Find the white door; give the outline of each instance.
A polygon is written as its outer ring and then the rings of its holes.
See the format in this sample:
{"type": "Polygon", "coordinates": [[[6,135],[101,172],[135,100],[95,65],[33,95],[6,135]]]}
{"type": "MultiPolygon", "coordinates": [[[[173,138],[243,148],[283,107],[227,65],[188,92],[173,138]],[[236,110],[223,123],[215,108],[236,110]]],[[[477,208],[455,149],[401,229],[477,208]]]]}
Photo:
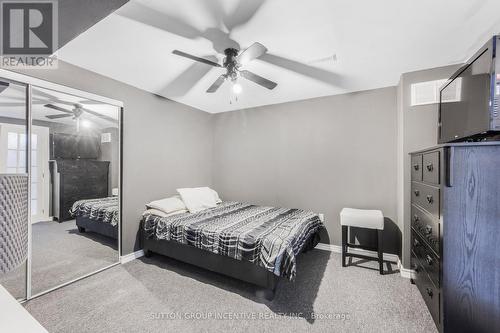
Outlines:
{"type": "MultiPolygon", "coordinates": [[[[31,157],[31,206],[32,222],[45,221],[49,220],[49,180],[48,167],[49,145],[49,131],[48,127],[32,126],[31,157]]],[[[26,173],[26,126],[0,123],[0,164],[0,172],[5,173],[26,173]]]]}

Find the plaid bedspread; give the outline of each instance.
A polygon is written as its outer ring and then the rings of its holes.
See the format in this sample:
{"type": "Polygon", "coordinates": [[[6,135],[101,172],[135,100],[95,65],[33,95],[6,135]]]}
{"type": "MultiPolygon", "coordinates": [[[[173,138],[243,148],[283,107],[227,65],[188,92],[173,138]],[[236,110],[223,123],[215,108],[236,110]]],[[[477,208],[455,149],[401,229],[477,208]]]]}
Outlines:
{"type": "Polygon", "coordinates": [[[72,206],[69,212],[73,217],[80,216],[87,217],[92,220],[100,222],[107,223],[111,224],[112,226],[116,226],[118,222],[118,197],[105,197],[107,198],[89,199],[76,201],[72,206]]]}
{"type": "Polygon", "coordinates": [[[216,207],[194,214],[186,213],[165,217],[148,214],[144,215],[142,228],[147,238],[170,240],[189,245],[218,254],[227,256],[239,260],[247,260],[272,272],[276,275],[294,279],[296,272],[296,257],[312,236],[324,227],[318,215],[304,210],[258,206],[236,202],[223,202],[216,207]]]}

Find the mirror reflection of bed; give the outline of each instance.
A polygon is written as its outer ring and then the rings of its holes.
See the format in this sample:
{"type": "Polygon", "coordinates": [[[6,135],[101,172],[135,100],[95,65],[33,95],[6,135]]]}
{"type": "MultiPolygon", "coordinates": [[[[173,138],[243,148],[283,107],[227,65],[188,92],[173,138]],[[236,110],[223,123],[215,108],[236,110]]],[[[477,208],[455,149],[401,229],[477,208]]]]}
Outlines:
{"type": "MultiPolygon", "coordinates": [[[[31,163],[32,185],[31,203],[32,223],[32,296],[118,262],[119,180],[119,108],[114,106],[67,94],[34,87],[32,98],[32,140],[31,163]]],[[[8,131],[8,150],[21,140],[25,110],[23,106],[23,91],[14,87],[2,93],[0,104],[0,124],[2,132],[8,131]]],[[[16,275],[1,283],[15,289],[16,275]]],[[[7,166],[14,166],[11,160],[7,166]]]]}

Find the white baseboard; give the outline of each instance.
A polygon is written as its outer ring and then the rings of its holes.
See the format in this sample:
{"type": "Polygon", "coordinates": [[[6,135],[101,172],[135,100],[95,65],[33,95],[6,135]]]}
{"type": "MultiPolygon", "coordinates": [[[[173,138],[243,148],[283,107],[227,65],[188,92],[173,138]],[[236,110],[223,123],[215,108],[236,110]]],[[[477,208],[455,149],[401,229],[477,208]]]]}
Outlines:
{"type": "MultiPolygon", "coordinates": [[[[342,251],[342,247],[337,245],[321,243],[318,243],[316,247],[315,248],[317,249],[329,251],[336,253],[341,253],[342,251]]],[[[349,251],[350,253],[368,256],[377,258],[376,257],[378,256],[377,252],[367,250],[350,248],[349,251]]],[[[383,256],[384,260],[396,263],[399,261],[399,256],[398,256],[394,254],[387,253],[383,253],[383,256]]]]}
{"type": "MultiPolygon", "coordinates": [[[[399,256],[394,254],[384,253],[383,256],[384,260],[396,263],[402,277],[410,279],[414,277],[415,272],[413,270],[409,269],[403,267],[401,262],[399,256]]],[[[321,250],[330,251],[336,253],[342,253],[342,247],[337,245],[321,243],[319,242],[315,248],[321,250]]],[[[351,253],[364,255],[377,258],[377,253],[374,251],[365,250],[361,249],[356,249],[350,248],[349,251],[351,253]]]]}
{"type": "Polygon", "coordinates": [[[341,246],[330,244],[322,243],[318,243],[315,248],[321,250],[330,251],[336,253],[341,253],[341,246]]]}
{"type": "Polygon", "coordinates": [[[402,265],[401,261],[398,258],[398,262],[397,262],[399,270],[402,277],[410,279],[414,279],[415,277],[415,271],[411,269],[404,268],[402,265]]]}
{"type": "Polygon", "coordinates": [[[124,264],[131,261],[141,257],[144,256],[144,252],[142,249],[137,251],[120,257],[120,263],[123,264],[124,264]]]}

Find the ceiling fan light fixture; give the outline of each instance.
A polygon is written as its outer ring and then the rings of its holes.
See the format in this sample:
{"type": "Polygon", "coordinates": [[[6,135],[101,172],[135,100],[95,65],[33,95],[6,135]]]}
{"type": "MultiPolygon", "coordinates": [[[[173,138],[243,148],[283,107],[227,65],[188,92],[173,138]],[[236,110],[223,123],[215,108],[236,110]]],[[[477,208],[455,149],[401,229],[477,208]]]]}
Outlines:
{"type": "Polygon", "coordinates": [[[232,89],[233,93],[238,94],[240,94],[242,92],[242,88],[241,84],[240,84],[237,82],[235,82],[232,87],[232,89]]]}
{"type": "Polygon", "coordinates": [[[92,124],[89,120],[85,119],[84,118],[81,122],[82,127],[85,128],[89,128],[93,125],[92,124]]]}

